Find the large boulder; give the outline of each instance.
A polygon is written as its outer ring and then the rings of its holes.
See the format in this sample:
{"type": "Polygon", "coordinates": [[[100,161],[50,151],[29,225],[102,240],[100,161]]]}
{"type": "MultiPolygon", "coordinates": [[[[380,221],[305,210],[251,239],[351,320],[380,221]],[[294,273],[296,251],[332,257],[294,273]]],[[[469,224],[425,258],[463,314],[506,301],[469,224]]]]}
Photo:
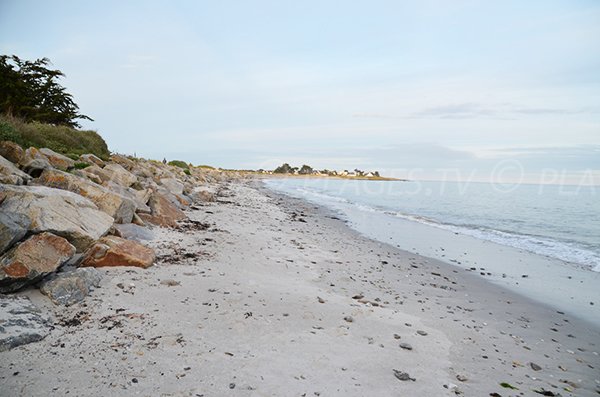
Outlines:
{"type": "Polygon", "coordinates": [[[103,182],[112,182],[116,183],[125,187],[129,187],[137,181],[137,177],[128,171],[120,165],[115,163],[107,164],[103,169],[97,166],[86,167],[86,171],[95,174],[99,176],[103,182]]]}
{"type": "Polygon", "coordinates": [[[80,156],[79,161],[85,163],[92,165],[96,165],[100,167],[104,167],[105,163],[104,161],[93,154],[84,154],[80,156]]]}
{"type": "Polygon", "coordinates": [[[179,195],[183,194],[184,188],[184,184],[178,180],[174,178],[162,178],[160,181],[161,185],[163,186],[169,191],[174,194],[179,195]]]}
{"type": "Polygon", "coordinates": [[[13,142],[9,141],[0,141],[0,156],[5,158],[11,162],[15,164],[20,164],[24,158],[25,152],[23,148],[19,145],[13,142]]]}
{"type": "Polygon", "coordinates": [[[69,306],[75,303],[82,301],[94,288],[99,286],[102,278],[101,272],[93,268],[81,268],[55,274],[43,280],[40,286],[40,291],[51,299],[54,304],[69,306]]]}
{"type": "Polygon", "coordinates": [[[51,233],[42,233],[33,236],[6,252],[0,259],[0,293],[13,292],[38,281],[45,276],[56,271],[59,267],[73,256],[76,250],[67,240],[51,233]]]}
{"type": "Polygon", "coordinates": [[[22,169],[29,175],[35,178],[39,176],[46,169],[51,169],[52,166],[47,159],[43,158],[35,158],[29,159],[24,161],[22,165],[22,169]]]}
{"type": "Polygon", "coordinates": [[[203,202],[215,202],[216,200],[216,195],[215,190],[209,187],[203,186],[194,189],[193,193],[191,195],[194,200],[194,201],[203,202]]]}
{"type": "Polygon", "coordinates": [[[155,259],[155,255],[153,249],[133,241],[114,236],[106,236],[101,239],[87,251],[79,267],[103,267],[130,266],[146,268],[152,265],[155,259]]]}
{"type": "Polygon", "coordinates": [[[111,182],[107,182],[104,186],[114,192],[128,198],[134,202],[135,206],[135,211],[138,212],[151,213],[150,207],[148,207],[147,203],[149,199],[151,191],[144,189],[140,190],[136,190],[132,188],[122,186],[118,184],[111,182]]]}
{"type": "Polygon", "coordinates": [[[5,212],[0,212],[0,254],[4,253],[4,252],[22,239],[26,234],[30,225],[30,221],[28,217],[22,214],[5,212]]]}
{"type": "Polygon", "coordinates": [[[50,149],[46,148],[43,148],[38,151],[45,156],[53,167],[65,171],[75,166],[75,162],[71,159],[61,154],[57,153],[50,149]]]}
{"type": "Polygon", "coordinates": [[[136,207],[134,201],[86,179],[61,171],[53,169],[46,169],[35,182],[46,186],[70,191],[90,199],[102,211],[114,218],[115,222],[120,223],[130,223],[133,217],[136,207]]]}
{"type": "Polygon", "coordinates": [[[124,168],[129,171],[131,171],[135,168],[136,164],[136,162],[125,156],[118,154],[113,154],[110,156],[110,160],[114,163],[116,163],[120,165],[124,168]]]}
{"type": "Polygon", "coordinates": [[[151,214],[139,213],[140,218],[146,222],[148,222],[158,226],[173,227],[177,226],[177,221],[186,219],[186,215],[163,195],[155,191],[150,197],[148,204],[152,212],[151,214]]]}
{"type": "Polygon", "coordinates": [[[16,167],[12,162],[1,156],[0,157],[0,183],[7,184],[20,185],[27,184],[31,180],[30,176],[16,167]]]}
{"type": "Polygon", "coordinates": [[[12,349],[18,346],[34,342],[41,340],[47,336],[51,329],[51,324],[48,318],[42,315],[39,309],[35,307],[27,297],[8,296],[0,295],[0,352],[12,349]]]}
{"type": "Polygon", "coordinates": [[[96,205],[88,199],[72,192],[41,186],[22,186],[0,185],[0,212],[10,212],[24,215],[30,220],[29,231],[33,233],[50,232],[65,238],[81,252],[86,249],[94,242],[109,231],[114,221],[112,217],[98,209],[96,205]]]}
{"type": "Polygon", "coordinates": [[[86,171],[86,169],[77,169],[70,172],[72,173],[72,174],[85,179],[90,180],[90,181],[99,185],[102,185],[102,179],[97,175],[90,172],[86,171]]]}

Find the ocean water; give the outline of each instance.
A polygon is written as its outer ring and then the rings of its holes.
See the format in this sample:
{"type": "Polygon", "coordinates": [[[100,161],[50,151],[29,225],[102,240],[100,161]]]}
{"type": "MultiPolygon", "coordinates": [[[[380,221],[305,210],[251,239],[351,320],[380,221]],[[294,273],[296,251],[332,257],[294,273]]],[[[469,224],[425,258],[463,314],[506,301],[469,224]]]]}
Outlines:
{"type": "Polygon", "coordinates": [[[381,217],[398,218],[446,230],[563,261],[564,265],[600,273],[600,186],[518,185],[502,185],[489,183],[373,181],[301,178],[281,179],[269,179],[264,182],[272,189],[297,197],[301,197],[336,210],[347,219],[358,213],[374,213],[381,217]]]}

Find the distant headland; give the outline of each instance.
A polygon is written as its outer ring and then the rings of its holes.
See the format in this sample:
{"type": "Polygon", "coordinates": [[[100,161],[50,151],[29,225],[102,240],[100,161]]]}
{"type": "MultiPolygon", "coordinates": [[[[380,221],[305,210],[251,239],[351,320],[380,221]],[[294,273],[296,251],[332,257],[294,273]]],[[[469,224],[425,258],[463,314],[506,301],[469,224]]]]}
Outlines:
{"type": "Polygon", "coordinates": [[[322,171],[305,164],[300,167],[292,167],[287,163],[285,163],[273,170],[268,170],[260,169],[255,172],[265,175],[280,176],[317,177],[329,177],[347,179],[376,180],[383,180],[400,181],[401,179],[380,176],[379,171],[365,171],[357,169],[350,171],[346,169],[340,171],[324,169],[322,171]]]}

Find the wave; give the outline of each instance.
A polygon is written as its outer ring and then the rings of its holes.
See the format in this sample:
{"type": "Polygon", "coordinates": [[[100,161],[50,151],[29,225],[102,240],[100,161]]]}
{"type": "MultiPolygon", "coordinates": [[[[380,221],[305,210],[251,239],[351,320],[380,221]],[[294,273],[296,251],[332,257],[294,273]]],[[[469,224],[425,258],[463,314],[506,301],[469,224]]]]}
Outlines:
{"type": "Polygon", "coordinates": [[[560,260],[577,266],[581,266],[593,271],[600,272],[600,253],[589,249],[578,243],[565,241],[559,241],[548,237],[523,234],[512,231],[501,230],[488,228],[477,225],[460,225],[444,222],[423,216],[369,206],[365,204],[353,202],[345,198],[331,195],[308,188],[293,187],[289,193],[297,193],[307,198],[311,197],[320,204],[342,204],[364,212],[378,213],[411,221],[465,235],[530,252],[536,254],[560,260]]]}

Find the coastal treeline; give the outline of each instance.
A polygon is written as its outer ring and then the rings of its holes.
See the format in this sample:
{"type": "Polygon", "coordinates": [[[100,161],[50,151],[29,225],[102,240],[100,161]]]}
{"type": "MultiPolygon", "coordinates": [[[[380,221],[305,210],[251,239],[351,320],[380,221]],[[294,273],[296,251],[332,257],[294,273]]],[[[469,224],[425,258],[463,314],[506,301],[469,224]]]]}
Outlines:
{"type": "Polygon", "coordinates": [[[380,176],[379,171],[365,171],[358,169],[354,169],[353,171],[345,170],[340,171],[324,169],[322,171],[305,164],[300,167],[292,167],[287,163],[285,163],[276,168],[271,172],[263,170],[258,170],[265,173],[300,175],[316,175],[339,176],[362,177],[370,177],[379,178],[380,176]]]}
{"type": "Polygon", "coordinates": [[[106,159],[111,155],[105,140],[95,131],[80,129],[79,120],[93,120],[80,112],[79,108],[72,95],[59,83],[59,79],[65,76],[62,71],[50,67],[52,62],[47,58],[32,60],[24,60],[15,55],[0,55],[0,141],[11,141],[23,147],[47,148],[75,159],[81,155],[91,153],[102,159],[106,159]]]}
{"type": "Polygon", "coordinates": [[[79,107],[65,88],[58,83],[58,79],[65,76],[62,71],[50,68],[51,62],[47,57],[31,61],[22,59],[15,55],[0,55],[0,112],[20,118],[28,122],[36,122],[73,127],[81,127],[77,120],[82,119],[92,120],[89,116],[79,113],[79,107]]]}

